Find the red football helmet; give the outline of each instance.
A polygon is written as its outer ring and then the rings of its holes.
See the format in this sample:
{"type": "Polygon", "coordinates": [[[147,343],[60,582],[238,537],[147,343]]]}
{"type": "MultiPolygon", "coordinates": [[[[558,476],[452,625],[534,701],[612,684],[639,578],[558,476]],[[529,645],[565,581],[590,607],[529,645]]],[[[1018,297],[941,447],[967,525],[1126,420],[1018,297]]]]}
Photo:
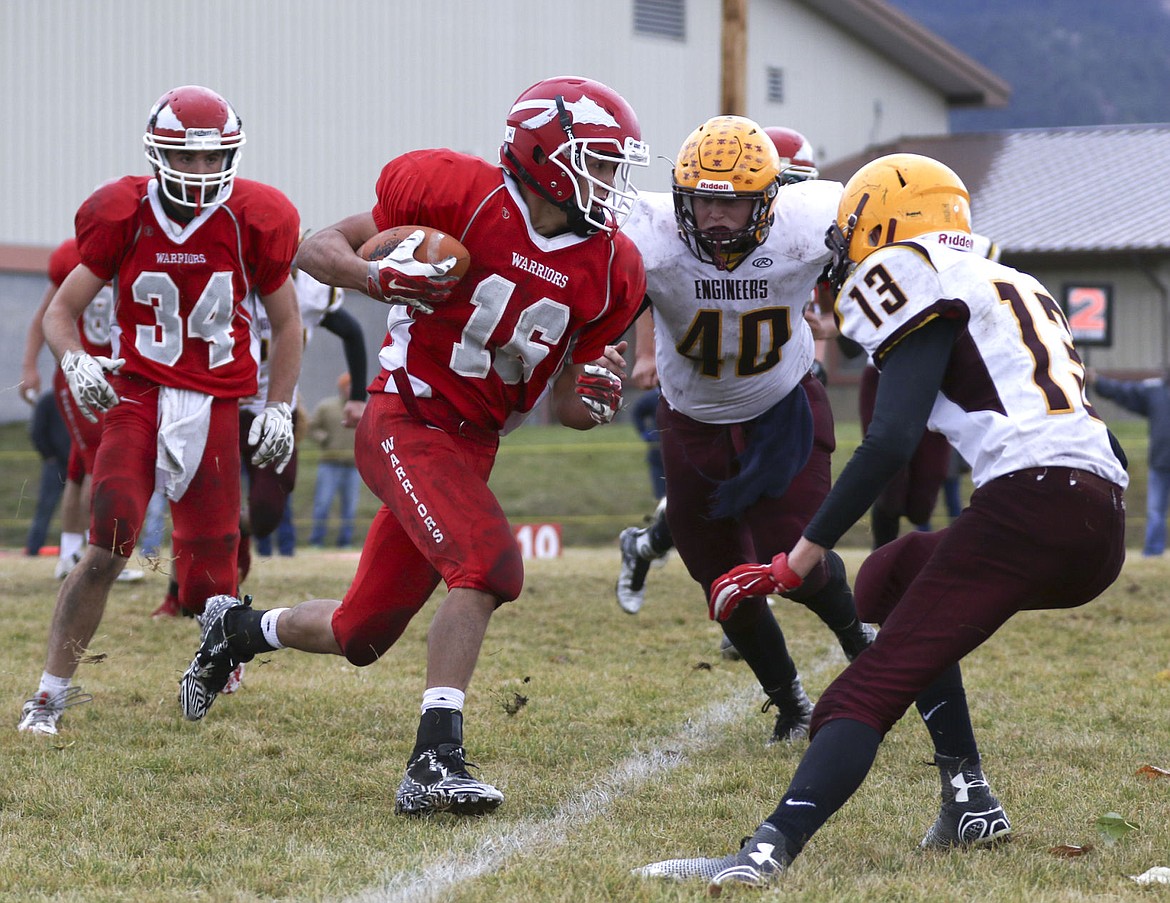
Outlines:
{"type": "Polygon", "coordinates": [[[155,173],[162,192],[174,204],[200,212],[202,208],[222,203],[230,197],[232,181],[237,171],[245,138],[240,119],[227,101],[214,91],[200,86],[182,86],[170,90],[159,99],[151,110],[143,140],[146,146],[146,156],[155,173]],[[170,165],[169,152],[178,149],[197,151],[223,151],[223,164],[220,171],[208,174],[184,173],[170,165]]]}
{"type": "Polygon", "coordinates": [[[781,183],[786,184],[819,178],[819,173],[814,160],[814,152],[809,142],[800,132],[784,127],[771,127],[763,129],[775,146],[781,162],[781,183]]]}
{"type": "Polygon", "coordinates": [[[568,213],[570,227],[579,234],[617,231],[630,211],[637,192],[630,183],[629,166],[648,166],[649,154],[634,111],[618,93],[598,82],[583,77],[561,76],[540,81],[520,94],[507,115],[504,141],[500,151],[501,163],[535,193],[568,213]],[[612,184],[590,172],[589,161],[619,164],[612,184]]]}

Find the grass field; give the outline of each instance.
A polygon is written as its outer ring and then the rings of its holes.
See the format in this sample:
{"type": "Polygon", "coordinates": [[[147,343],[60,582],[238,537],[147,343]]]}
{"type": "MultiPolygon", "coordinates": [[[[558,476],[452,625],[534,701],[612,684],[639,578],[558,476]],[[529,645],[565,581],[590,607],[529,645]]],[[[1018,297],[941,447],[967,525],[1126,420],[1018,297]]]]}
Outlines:
{"type": "MultiPolygon", "coordinates": [[[[14,731],[21,701],[35,688],[55,594],[51,559],[0,553],[0,618],[4,624],[0,692],[9,727],[0,727],[0,901],[504,901],[666,901],[702,899],[702,886],[662,884],[632,877],[630,868],[664,857],[728,852],[772,810],[804,747],[764,747],[772,720],[745,665],[721,661],[704,604],[677,557],[651,573],[646,608],[631,618],[613,602],[617,531],[652,509],[640,442],[627,426],[582,435],[554,428],[526,428],[506,441],[493,483],[514,521],[556,521],[564,527],[566,551],[560,559],[530,562],[524,595],[494,617],[467,703],[468,755],[508,798],[490,818],[409,820],[393,816],[393,795],[415,735],[430,606],[380,663],[358,670],[342,660],[283,651],[251,663],[241,693],[218,701],[203,723],[187,724],[177,711],[177,681],[196,647],[194,622],[149,620],[165,589],[165,560],[139,584],[118,587],[77,679],[96,699],[69,712],[56,739],[23,736],[14,731]]],[[[1127,877],[1170,862],[1170,780],[1140,776],[1142,766],[1170,769],[1170,562],[1138,558],[1144,490],[1144,423],[1121,434],[1134,462],[1130,505],[1130,560],[1117,584],[1095,604],[1069,612],[1022,614],[968,660],[967,684],[987,771],[1015,826],[1015,842],[993,851],[921,855],[915,847],[937,811],[938,783],[924,729],[913,715],[890,732],[866,786],[813,841],[783,883],[784,898],[812,901],[1052,901],[1165,899],[1167,888],[1141,889],[1127,877]],[[1138,828],[1112,843],[1095,824],[1108,813],[1120,814],[1138,828]],[[1093,848],[1073,859],[1051,852],[1062,844],[1093,848]]],[[[259,559],[246,586],[262,609],[345,592],[357,554],[300,550],[294,558],[259,559]]],[[[832,638],[806,610],[782,601],[777,610],[806,686],[814,699],[845,663],[832,638]]],[[[22,431],[0,428],[2,545],[19,546],[37,465],[24,452],[22,431]]],[[[853,574],[869,541],[863,525],[847,536],[845,558],[853,574]]],[[[308,514],[314,458],[305,455],[295,505],[308,514]]],[[[856,441],[855,426],[840,425],[838,468],[856,441]]],[[[366,495],[360,518],[367,522],[374,502],[366,495]]]]}
{"type": "MultiPolygon", "coordinates": [[[[616,549],[570,549],[561,559],[529,562],[525,595],[494,618],[467,704],[468,755],[508,798],[497,814],[480,819],[394,817],[393,796],[417,721],[429,607],[381,662],[359,670],[341,660],[283,651],[252,662],[239,695],[219,699],[203,723],[186,723],[178,712],[175,687],[197,641],[192,621],[150,621],[166,576],[155,571],[141,584],[116,587],[104,622],[77,677],[95,701],[69,711],[57,739],[24,736],[13,730],[20,702],[35,686],[55,589],[46,560],[4,557],[0,610],[5,636],[0,691],[11,726],[0,731],[0,900],[124,901],[395,900],[503,901],[700,900],[703,887],[652,882],[629,875],[630,868],[661,857],[730,851],[772,809],[804,746],[764,748],[772,721],[744,664],[722,661],[705,607],[677,558],[651,573],[646,608],[632,618],[612,601],[616,549]]],[[[1144,764],[1170,769],[1170,623],[1166,616],[1170,563],[1132,559],[1114,588],[1082,610],[1021,615],[968,660],[968,688],[988,774],[1015,824],[1015,842],[994,850],[926,856],[914,848],[936,812],[938,788],[923,727],[911,716],[892,730],[863,789],[815,839],[787,876],[782,894],[791,900],[1014,901],[1164,899],[1165,891],[1138,888],[1128,877],[1170,862],[1170,781],[1138,776],[1144,764]],[[1113,811],[1139,827],[1111,845],[1097,832],[1096,820],[1113,811]],[[1063,858],[1050,851],[1059,845],[1093,846],[1083,857],[1063,858]]],[[[353,555],[307,552],[292,559],[260,560],[248,584],[261,608],[341,593],[354,569],[353,555]]],[[[777,611],[813,698],[845,663],[828,633],[806,610],[780,601],[777,611]]],[[[851,573],[862,556],[847,552],[851,573]]]]}

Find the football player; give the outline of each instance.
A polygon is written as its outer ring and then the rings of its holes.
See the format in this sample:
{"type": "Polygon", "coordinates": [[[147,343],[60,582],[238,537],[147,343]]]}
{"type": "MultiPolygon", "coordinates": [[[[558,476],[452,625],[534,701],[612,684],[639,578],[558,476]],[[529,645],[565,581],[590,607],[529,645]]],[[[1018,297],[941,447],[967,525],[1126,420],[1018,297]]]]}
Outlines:
{"type": "MultiPolygon", "coordinates": [[[[71,439],[66,481],[62,492],[61,515],[62,528],[58,560],[54,572],[56,579],[64,579],[81,559],[86,541],[86,514],[88,510],[93,466],[101,434],[102,414],[93,420],[83,416],[76,406],[60,367],[54,371],[53,385],[56,402],[71,439]]],[[[76,239],[71,237],[62,242],[50,255],[48,267],[49,283],[40,306],[34,314],[27,333],[22,369],[22,392],[26,400],[35,401],[39,393],[41,382],[37,366],[37,358],[44,343],[43,316],[61,283],[80,262],[76,239]]],[[[113,302],[111,286],[104,285],[82,312],[77,323],[80,342],[85,351],[94,356],[111,357],[110,333],[113,302]]],[[[145,576],[143,570],[126,567],[118,575],[117,582],[137,582],[145,576]]]]}
{"type": "Polygon", "coordinates": [[[885,732],[916,702],[934,740],[942,790],[941,811],[919,846],[931,849],[987,844],[1008,836],[1011,826],[983,773],[963,690],[959,662],[1020,610],[1078,607],[1095,598],[1115,580],[1124,562],[1125,454],[1084,397],[1085,372],[1060,305],[1037,279],[973,252],[968,191],[955,172],[931,158],[897,153],[864,165],[847,183],[829,237],[842,333],[861,344],[882,371],[871,428],[801,538],[766,564],[739,566],[715,581],[711,617],[731,619],[741,601],[768,592],[795,593],[839,538],[862,516],[897,468],[905,464],[927,426],[942,432],[971,465],[975,491],[968,506],[950,526],[933,533],[912,532],[870,554],[856,580],[861,615],[883,625],[873,645],[846,668],[823,693],[814,712],[810,744],[778,806],[737,853],[718,858],[668,860],[641,868],[643,875],[705,878],[714,890],[726,883],[773,884],[824,822],[844,804],[865,779],[885,732]]]}
{"type": "Polygon", "coordinates": [[[238,399],[256,392],[256,373],[244,300],[250,291],[258,291],[273,326],[272,366],[267,407],[259,419],[257,463],[286,462],[292,449],[291,394],[301,365],[301,327],[289,272],[298,237],[298,214],[284,195],[267,185],[235,178],[245,137],[236,111],[217,93],[199,85],[168,90],[151,109],[143,140],[154,175],[124,177],[100,186],[81,206],[74,221],[80,260],[52,299],[44,317],[44,332],[81,414],[91,419],[106,411],[102,434],[117,440],[100,442],[94,465],[89,547],[61,587],[51,627],[45,669],[37,692],[24,704],[19,730],[54,735],[63,709],[86,697],[72,682],[79,659],[100,623],[110,587],[132,553],[158,473],[171,502],[175,567],[186,597],[179,602],[197,611],[208,595],[235,591],[240,509],[238,399]],[[90,355],[81,344],[77,319],[107,281],[116,285],[112,357],[90,355]]]}
{"type": "MultiPolygon", "coordinates": [[[[619,606],[628,613],[636,614],[644,604],[646,575],[652,561],[660,562],[674,545],[665,514],[665,505],[659,503],[647,528],[626,528],[620,535],[621,564],[615,592],[619,606]]],[[[786,185],[819,178],[812,148],[807,138],[795,130],[785,127],[773,126],[763,130],[777,151],[780,183],[786,185]]],[[[658,389],[659,381],[655,360],[653,324],[650,313],[643,313],[636,322],[637,346],[643,352],[636,355],[631,377],[637,387],[646,390],[658,389]]],[[[725,634],[721,641],[721,655],[728,659],[739,659],[739,654],[725,634]]],[[[806,312],[819,349],[823,343],[817,331],[819,319],[806,312]]],[[[810,304],[806,311],[814,309],[810,304]]]]}
{"type": "MultiPolygon", "coordinates": [[[[778,150],[759,125],[743,117],[721,116],[706,121],[684,141],[675,164],[672,193],[641,195],[626,229],[646,263],[653,341],[636,341],[634,373],[654,371],[662,388],[657,417],[666,477],[665,522],[685,566],[707,595],[715,577],[744,562],[766,561],[795,540],[828,491],[835,430],[824,386],[812,375],[813,337],[802,311],[830,257],[821,237],[841,195],[840,183],[807,179],[784,185],[778,150]]],[[[722,626],[731,643],[755,673],[777,716],[769,742],[796,740],[806,735],[812,708],[777,622],[762,594],[745,603],[722,626]]],[[[796,597],[835,633],[848,658],[855,657],[871,641],[872,629],[858,621],[842,560],[831,552],[818,566],[796,597]]],[[[653,528],[625,531],[621,537],[623,569],[618,585],[619,601],[628,612],[636,610],[641,596],[626,576],[663,551],[653,528]]]]}
{"type": "Polygon", "coordinates": [[[366,538],[356,575],[343,600],[312,600],[290,609],[258,610],[228,595],[210,599],[203,621],[203,642],[181,683],[180,701],[186,718],[202,719],[236,663],[282,646],[343,656],[357,666],[371,665],[395,642],[441,580],[448,590],[429,627],[426,686],[417,738],[396,796],[396,812],[478,814],[494,810],[504,799],[499,789],[467,773],[462,729],[465,696],[490,617],[496,608],[521,594],[522,560],[508,520],[487,484],[502,431],[528,413],[547,392],[559,422],[583,430],[612,420],[621,405],[621,379],[595,362],[627,328],[645,292],[644,272],[636,248],[619,230],[634,196],[628,170],[649,163],[636,116],[621,95],[586,77],[561,77],[542,80],[522,93],[508,112],[499,165],[443,148],[408,153],[387,162],[377,181],[377,204],[307,238],[300,251],[298,265],[324,283],[366,292],[389,305],[388,330],[356,440],[355,457],[363,479],[383,502],[366,538]],[[369,262],[355,252],[376,233],[401,224],[435,227],[458,239],[470,253],[470,270],[456,283],[447,276],[455,257],[433,265],[412,259],[410,238],[392,256],[369,262]]]}

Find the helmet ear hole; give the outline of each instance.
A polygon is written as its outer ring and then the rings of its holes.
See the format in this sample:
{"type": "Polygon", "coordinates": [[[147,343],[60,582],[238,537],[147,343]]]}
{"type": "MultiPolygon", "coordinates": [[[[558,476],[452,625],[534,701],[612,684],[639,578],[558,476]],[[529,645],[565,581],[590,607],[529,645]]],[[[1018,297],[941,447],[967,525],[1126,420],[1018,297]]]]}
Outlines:
{"type": "Polygon", "coordinates": [[[868,245],[872,248],[875,248],[881,245],[882,226],[878,224],[871,229],[867,236],[868,245]]]}
{"type": "Polygon", "coordinates": [[[542,165],[549,159],[541,147],[538,146],[533,149],[533,160],[538,165],[542,165]]]}

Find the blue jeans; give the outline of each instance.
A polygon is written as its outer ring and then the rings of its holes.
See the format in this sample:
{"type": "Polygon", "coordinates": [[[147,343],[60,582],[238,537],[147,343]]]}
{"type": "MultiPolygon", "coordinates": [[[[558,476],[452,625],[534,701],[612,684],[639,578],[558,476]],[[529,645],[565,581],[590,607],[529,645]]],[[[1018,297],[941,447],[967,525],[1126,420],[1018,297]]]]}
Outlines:
{"type": "Polygon", "coordinates": [[[296,531],[293,516],[292,496],[289,496],[286,501],[282,516],[274,533],[263,537],[255,536],[255,543],[257,550],[261,555],[268,556],[273,555],[273,535],[276,536],[277,547],[280,555],[290,557],[295,554],[296,538],[296,531]]]}
{"type": "Polygon", "coordinates": [[[313,506],[313,521],[309,544],[324,546],[330,508],[335,497],[340,499],[340,526],[336,545],[343,547],[352,544],[354,524],[360,489],[360,479],[356,466],[351,463],[320,461],[318,465],[313,506]]]}
{"type": "Polygon", "coordinates": [[[52,517],[62,497],[65,482],[67,478],[65,463],[55,458],[43,459],[41,477],[34,513],[26,541],[26,554],[30,556],[37,555],[45,542],[52,517]]]}
{"type": "Polygon", "coordinates": [[[1146,505],[1146,527],[1143,550],[1143,555],[1147,557],[1159,556],[1164,553],[1166,546],[1167,529],[1166,525],[1168,501],[1170,501],[1170,471],[1150,468],[1148,474],[1146,505]]]}

